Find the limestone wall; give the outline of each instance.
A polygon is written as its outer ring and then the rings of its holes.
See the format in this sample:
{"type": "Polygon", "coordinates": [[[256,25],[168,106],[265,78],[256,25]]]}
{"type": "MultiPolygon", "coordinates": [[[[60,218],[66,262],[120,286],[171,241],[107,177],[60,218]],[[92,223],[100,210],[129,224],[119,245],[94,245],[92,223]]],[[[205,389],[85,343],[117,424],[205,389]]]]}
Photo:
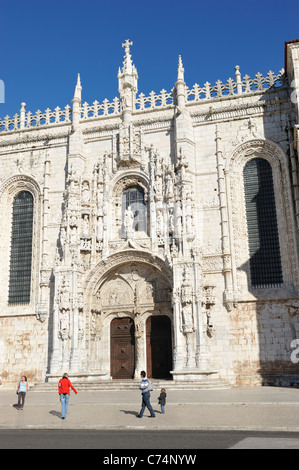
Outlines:
{"type": "Polygon", "coordinates": [[[44,381],[47,366],[48,352],[48,322],[42,323],[37,321],[35,315],[29,315],[25,316],[0,317],[0,330],[2,333],[0,337],[0,349],[1,365],[0,374],[3,386],[16,384],[22,375],[26,375],[30,385],[40,381],[44,381]]]}

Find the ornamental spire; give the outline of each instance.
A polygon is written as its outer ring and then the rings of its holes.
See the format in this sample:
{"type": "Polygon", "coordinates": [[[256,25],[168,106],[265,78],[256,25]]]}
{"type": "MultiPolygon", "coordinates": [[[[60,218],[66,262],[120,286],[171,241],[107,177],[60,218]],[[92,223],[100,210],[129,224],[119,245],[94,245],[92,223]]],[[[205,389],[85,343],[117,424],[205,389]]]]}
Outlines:
{"type": "Polygon", "coordinates": [[[184,81],[184,71],[181,55],[179,55],[178,71],[177,80],[181,80],[184,81]]]}
{"type": "Polygon", "coordinates": [[[81,96],[82,88],[80,79],[80,75],[78,72],[77,78],[77,82],[76,84],[74,96],[72,102],[72,108],[73,106],[72,115],[72,129],[74,130],[78,129],[81,112],[81,108],[80,110],[81,104],[81,96]]]}
{"type": "Polygon", "coordinates": [[[119,90],[121,101],[121,106],[123,117],[124,122],[127,122],[131,120],[131,116],[135,109],[135,104],[136,96],[138,89],[138,76],[136,68],[133,63],[131,57],[130,51],[130,47],[134,43],[128,39],[121,45],[125,50],[125,54],[123,64],[123,68],[119,70],[118,74],[119,90]]]}
{"type": "Polygon", "coordinates": [[[122,73],[125,74],[137,74],[137,72],[135,67],[133,64],[131,57],[130,50],[130,46],[134,45],[133,44],[133,42],[128,39],[122,44],[122,46],[125,50],[125,54],[123,64],[123,68],[122,73]]]}
{"type": "Polygon", "coordinates": [[[75,89],[74,98],[75,98],[81,101],[81,94],[82,88],[80,78],[80,74],[78,73],[77,77],[77,81],[75,89]]]}
{"type": "Polygon", "coordinates": [[[177,106],[179,113],[181,113],[185,107],[185,103],[186,99],[185,94],[184,70],[181,55],[179,55],[179,59],[177,73],[177,80],[175,86],[176,86],[177,102],[177,106]]]}

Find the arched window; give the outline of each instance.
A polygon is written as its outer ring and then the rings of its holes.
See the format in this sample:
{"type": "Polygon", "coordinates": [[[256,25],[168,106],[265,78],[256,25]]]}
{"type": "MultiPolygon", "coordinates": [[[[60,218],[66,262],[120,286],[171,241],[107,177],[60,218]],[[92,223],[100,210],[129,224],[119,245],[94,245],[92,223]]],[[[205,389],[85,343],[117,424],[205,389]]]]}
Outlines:
{"type": "Polygon", "coordinates": [[[26,191],[21,191],[15,198],[13,204],[12,230],[11,241],[10,264],[9,287],[9,304],[30,303],[31,279],[32,249],[33,219],[33,198],[32,194],[26,191]]]}
{"type": "Polygon", "coordinates": [[[243,171],[248,238],[250,261],[251,286],[258,288],[262,288],[279,286],[283,281],[281,262],[279,238],[274,190],[271,166],[267,160],[260,158],[255,158],[246,164],[243,171]]]}
{"type": "Polygon", "coordinates": [[[134,231],[142,231],[147,232],[146,213],[146,207],[144,195],[144,190],[139,186],[131,186],[124,191],[122,195],[122,216],[123,220],[122,221],[124,225],[124,215],[129,206],[134,215],[133,228],[134,231]]]}

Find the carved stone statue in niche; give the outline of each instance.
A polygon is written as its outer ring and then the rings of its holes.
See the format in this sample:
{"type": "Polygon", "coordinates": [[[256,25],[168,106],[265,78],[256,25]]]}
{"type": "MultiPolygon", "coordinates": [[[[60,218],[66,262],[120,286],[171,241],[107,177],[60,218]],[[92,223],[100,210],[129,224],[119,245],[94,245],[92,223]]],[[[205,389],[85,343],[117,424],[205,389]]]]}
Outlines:
{"type": "Polygon", "coordinates": [[[77,172],[77,170],[72,166],[68,172],[68,178],[69,192],[78,192],[79,186],[79,178],[77,172]]]}
{"type": "Polygon", "coordinates": [[[143,332],[142,322],[140,313],[136,313],[134,318],[135,330],[135,336],[136,336],[140,337],[143,332]]]}
{"type": "Polygon", "coordinates": [[[178,255],[178,250],[174,237],[172,240],[171,248],[170,246],[171,256],[172,258],[176,258],[178,255]]]}
{"type": "Polygon", "coordinates": [[[77,212],[73,210],[70,212],[70,216],[69,221],[70,227],[74,227],[78,225],[78,221],[77,212]]]}
{"type": "Polygon", "coordinates": [[[90,199],[90,194],[89,185],[88,181],[84,181],[82,185],[82,202],[84,203],[88,203],[90,199]]]}
{"type": "Polygon", "coordinates": [[[216,286],[212,285],[205,285],[203,288],[203,303],[205,307],[206,316],[207,320],[207,334],[211,337],[213,333],[214,327],[214,307],[216,303],[216,297],[215,292],[216,286]]]}
{"type": "Polygon", "coordinates": [[[169,235],[172,235],[174,231],[174,221],[173,208],[170,208],[169,210],[168,227],[169,235]]]}
{"type": "Polygon", "coordinates": [[[67,278],[65,277],[63,277],[63,278],[59,293],[59,307],[61,310],[64,309],[68,309],[69,307],[70,299],[69,282],[67,278]]]}
{"type": "Polygon", "coordinates": [[[176,167],[177,169],[181,169],[182,173],[182,177],[184,174],[184,169],[188,167],[188,163],[185,155],[181,146],[179,149],[179,154],[177,158],[177,162],[176,167]]]}
{"type": "Polygon", "coordinates": [[[82,220],[82,234],[85,235],[89,235],[90,231],[89,222],[89,218],[88,214],[84,214],[82,220]]]}
{"type": "Polygon", "coordinates": [[[183,305],[182,310],[183,330],[185,332],[192,332],[193,330],[193,318],[192,303],[187,303],[183,305]]]}
{"type": "Polygon", "coordinates": [[[124,221],[125,234],[127,239],[129,238],[133,238],[133,233],[134,233],[133,229],[134,217],[133,211],[131,210],[131,206],[128,206],[128,207],[125,212],[124,221]]]}
{"type": "Polygon", "coordinates": [[[157,212],[157,235],[162,236],[163,236],[163,218],[162,209],[159,209],[157,212]]]}
{"type": "Polygon", "coordinates": [[[129,109],[132,109],[132,96],[131,89],[127,87],[128,88],[124,88],[123,94],[121,98],[121,107],[122,111],[125,111],[129,109]]]}
{"type": "Polygon", "coordinates": [[[73,245],[78,245],[78,241],[77,228],[76,226],[72,227],[71,226],[70,233],[70,243],[73,245]]]}
{"type": "Polygon", "coordinates": [[[102,312],[94,311],[92,311],[91,314],[91,333],[101,338],[102,334],[103,323],[102,316],[102,312]]]}
{"type": "Polygon", "coordinates": [[[193,308],[193,296],[192,287],[190,279],[190,274],[188,268],[184,268],[183,281],[181,291],[182,321],[183,333],[189,333],[194,331],[193,308]]]}
{"type": "Polygon", "coordinates": [[[69,312],[67,309],[63,308],[62,308],[60,312],[59,325],[59,335],[63,341],[69,338],[69,312]]]}
{"type": "Polygon", "coordinates": [[[166,189],[165,193],[166,197],[168,200],[172,200],[174,197],[174,174],[171,166],[169,166],[167,171],[166,178],[166,189]]]}
{"type": "Polygon", "coordinates": [[[84,338],[85,323],[84,314],[84,313],[81,309],[79,312],[78,330],[78,339],[81,340],[84,338]]]}

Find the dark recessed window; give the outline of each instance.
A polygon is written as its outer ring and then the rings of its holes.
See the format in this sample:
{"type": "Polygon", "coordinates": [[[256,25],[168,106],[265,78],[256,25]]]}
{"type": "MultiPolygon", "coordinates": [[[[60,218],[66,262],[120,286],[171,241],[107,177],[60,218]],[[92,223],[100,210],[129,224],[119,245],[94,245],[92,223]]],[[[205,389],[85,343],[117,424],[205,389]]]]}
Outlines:
{"type": "Polygon", "coordinates": [[[33,218],[33,198],[32,194],[26,191],[21,191],[15,198],[13,204],[12,232],[11,241],[10,265],[9,288],[9,304],[22,304],[30,302],[31,280],[32,248],[33,218]]]}
{"type": "Polygon", "coordinates": [[[256,158],[247,163],[243,170],[244,181],[246,212],[250,262],[251,286],[258,288],[275,287],[281,285],[283,281],[281,262],[279,238],[272,172],[271,166],[266,159],[256,158]]]}

